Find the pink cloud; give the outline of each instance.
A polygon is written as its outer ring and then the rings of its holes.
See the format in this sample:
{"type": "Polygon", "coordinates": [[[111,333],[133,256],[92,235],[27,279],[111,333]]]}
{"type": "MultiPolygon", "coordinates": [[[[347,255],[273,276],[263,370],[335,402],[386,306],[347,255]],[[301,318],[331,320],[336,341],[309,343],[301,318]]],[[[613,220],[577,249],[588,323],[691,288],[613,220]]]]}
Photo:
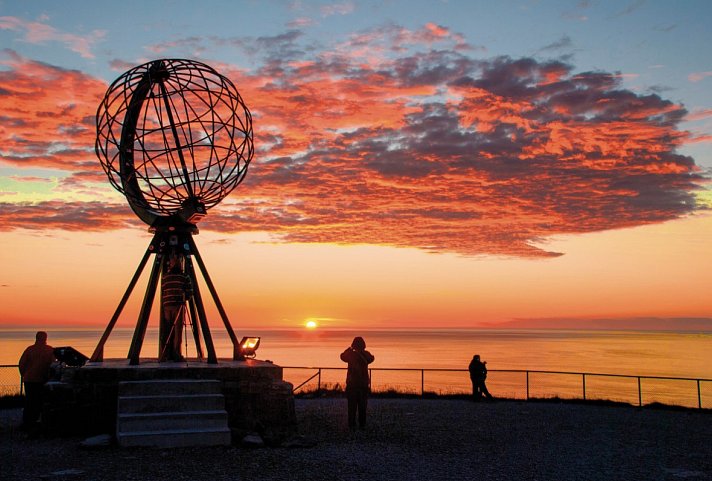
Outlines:
{"type": "Polygon", "coordinates": [[[316,23],[313,19],[306,17],[299,17],[289,22],[287,25],[290,28],[301,28],[311,26],[315,24],[316,23]]]}
{"type": "Polygon", "coordinates": [[[22,176],[14,175],[8,177],[17,182],[28,182],[47,183],[51,183],[55,181],[44,177],[32,176],[22,176]]]}
{"type": "Polygon", "coordinates": [[[690,121],[695,121],[704,120],[712,117],[712,109],[700,109],[690,112],[685,118],[685,120],[690,121]]]}
{"type": "Polygon", "coordinates": [[[321,12],[322,16],[327,17],[335,15],[346,15],[352,13],[355,9],[353,2],[347,1],[348,2],[337,3],[326,5],[321,7],[321,12]]]}
{"type": "Polygon", "coordinates": [[[351,35],[347,41],[337,46],[337,51],[344,55],[354,59],[361,58],[369,58],[372,64],[377,64],[386,59],[386,54],[390,52],[400,53],[413,48],[432,47],[435,43],[445,47],[450,46],[455,51],[477,50],[466,42],[463,35],[453,32],[448,28],[433,23],[429,23],[418,29],[412,30],[396,25],[388,25],[351,35]]]}
{"type": "Polygon", "coordinates": [[[695,83],[701,81],[710,76],[712,76],[712,71],[706,71],[704,72],[700,72],[692,73],[688,76],[688,80],[691,82],[695,83]]]}
{"type": "Polygon", "coordinates": [[[17,31],[24,33],[23,40],[28,43],[35,44],[44,44],[52,42],[57,42],[65,45],[68,49],[77,53],[84,58],[95,58],[91,50],[94,45],[105,37],[106,32],[102,30],[94,30],[84,36],[59,31],[46,23],[26,21],[16,17],[5,16],[0,18],[0,29],[17,31]]]}

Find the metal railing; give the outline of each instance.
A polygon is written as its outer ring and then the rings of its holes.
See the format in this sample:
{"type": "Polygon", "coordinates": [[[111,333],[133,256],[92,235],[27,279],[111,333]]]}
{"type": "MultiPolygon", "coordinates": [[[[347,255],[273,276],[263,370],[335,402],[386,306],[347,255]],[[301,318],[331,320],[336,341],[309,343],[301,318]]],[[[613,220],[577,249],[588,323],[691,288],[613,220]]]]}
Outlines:
{"type": "MultiPolygon", "coordinates": [[[[643,382],[658,381],[667,381],[692,383],[696,386],[684,391],[697,392],[689,395],[696,397],[697,407],[701,409],[703,405],[703,396],[702,383],[712,383],[711,379],[701,378],[690,378],[618,374],[583,372],[502,369],[490,369],[488,383],[501,374],[519,374],[524,375],[525,400],[531,399],[532,375],[557,376],[572,376],[580,379],[580,396],[574,396],[575,399],[590,400],[590,386],[587,392],[587,382],[597,378],[635,381],[637,389],[637,402],[638,406],[643,406],[643,382]]],[[[373,381],[373,372],[402,372],[419,373],[419,394],[424,397],[427,393],[425,378],[426,373],[460,373],[469,384],[469,373],[467,369],[422,368],[369,368],[369,375],[373,381]]],[[[312,370],[316,372],[292,388],[294,393],[298,392],[316,379],[316,389],[321,390],[322,386],[327,387],[329,383],[323,384],[322,374],[326,371],[345,371],[346,367],[320,367],[284,366],[283,370],[312,370]]],[[[449,391],[449,393],[456,394],[469,392],[464,389],[449,391]]],[[[431,384],[438,385],[437,381],[431,384]]],[[[654,398],[654,393],[649,395],[654,398]]],[[[707,385],[712,388],[712,384],[707,385]]],[[[556,396],[556,392],[551,393],[556,396]]]]}
{"type": "Polygon", "coordinates": [[[0,365],[0,395],[14,395],[23,393],[23,388],[19,371],[17,365],[0,365]]]}
{"type": "MultiPolygon", "coordinates": [[[[637,397],[637,404],[642,407],[644,399],[643,384],[658,381],[668,381],[687,384],[693,383],[694,387],[675,390],[679,393],[684,393],[690,400],[695,398],[698,409],[703,407],[703,383],[706,388],[704,399],[712,398],[712,379],[700,378],[688,378],[599,373],[558,371],[490,369],[488,383],[491,387],[497,384],[497,377],[508,374],[523,375],[524,379],[516,383],[509,382],[507,386],[524,389],[526,401],[532,398],[533,376],[566,376],[580,379],[580,387],[573,390],[580,394],[575,394],[574,398],[586,400],[591,398],[590,382],[598,378],[609,379],[630,380],[635,382],[634,393],[637,397]]],[[[459,375],[460,390],[451,386],[445,392],[463,394],[469,392],[465,386],[469,384],[469,372],[465,369],[425,368],[369,368],[369,374],[373,380],[373,373],[413,373],[420,379],[414,382],[419,388],[419,395],[426,396],[426,387],[448,384],[442,381],[431,381],[426,385],[426,374],[445,375],[449,373],[459,375]]],[[[335,384],[324,382],[323,375],[326,371],[335,371],[343,373],[346,367],[323,367],[283,366],[284,370],[315,371],[310,376],[298,383],[294,382],[293,392],[298,392],[315,380],[317,390],[335,384]]],[[[22,385],[17,365],[0,365],[0,395],[22,394],[22,385]]],[[[548,393],[553,396],[572,391],[570,389],[548,385],[552,390],[548,393]]],[[[538,384],[540,388],[547,383],[539,380],[538,384]]],[[[649,397],[655,397],[656,392],[645,394],[649,397]]]]}

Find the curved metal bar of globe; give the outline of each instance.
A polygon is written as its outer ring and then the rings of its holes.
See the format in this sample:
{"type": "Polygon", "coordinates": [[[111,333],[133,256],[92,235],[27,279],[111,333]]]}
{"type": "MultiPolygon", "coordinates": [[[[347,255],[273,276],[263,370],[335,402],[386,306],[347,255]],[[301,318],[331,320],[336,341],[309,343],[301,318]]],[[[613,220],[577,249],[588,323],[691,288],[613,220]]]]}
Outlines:
{"type": "Polygon", "coordinates": [[[185,269],[190,278],[192,283],[193,295],[197,312],[204,338],[207,352],[207,364],[217,364],[217,358],[204,307],[197,280],[197,278],[193,264],[189,255],[185,255],[185,269]]]}
{"type": "Polygon", "coordinates": [[[207,286],[212,296],[216,306],[220,314],[227,332],[233,345],[233,360],[243,360],[244,357],[240,351],[239,341],[231,325],[226,312],[220,300],[216,290],[209,275],[192,236],[188,236],[187,239],[189,243],[191,251],[194,255],[205,280],[207,286]]]}
{"type": "Polygon", "coordinates": [[[144,255],[120,302],[93,353],[90,359],[91,362],[103,362],[103,352],[104,346],[114,327],[134,288],[140,277],[151,254],[151,250],[149,245],[144,255]]]}
{"type": "Polygon", "coordinates": [[[152,225],[159,216],[151,209],[149,204],[144,197],[137,179],[134,162],[134,145],[138,120],[145,100],[150,92],[154,76],[159,77],[161,73],[160,69],[165,67],[162,62],[158,61],[151,64],[151,66],[138,83],[133,93],[126,109],[119,147],[120,167],[119,171],[124,192],[130,206],[137,216],[148,225],[152,225]]]}
{"type": "Polygon", "coordinates": [[[176,149],[181,165],[184,177],[184,184],[188,193],[189,199],[195,198],[191,181],[183,153],[183,150],[177,130],[173,116],[171,103],[169,101],[168,94],[161,78],[158,81],[160,88],[169,122],[173,135],[176,149]]]}
{"type": "Polygon", "coordinates": [[[138,365],[141,348],[145,335],[151,310],[155,296],[156,290],[161,273],[163,269],[164,259],[164,255],[160,253],[156,253],[156,258],[154,262],[141,309],[128,354],[129,365],[138,365]]]}

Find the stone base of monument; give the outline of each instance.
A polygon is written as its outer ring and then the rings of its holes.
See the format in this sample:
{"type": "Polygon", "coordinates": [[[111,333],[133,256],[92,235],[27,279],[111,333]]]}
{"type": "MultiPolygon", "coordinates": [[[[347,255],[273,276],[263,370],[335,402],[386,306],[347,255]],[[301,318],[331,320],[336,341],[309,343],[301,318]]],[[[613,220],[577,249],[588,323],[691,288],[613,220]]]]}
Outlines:
{"type": "Polygon", "coordinates": [[[88,436],[107,433],[116,434],[119,444],[164,447],[177,446],[226,444],[228,431],[233,442],[238,442],[249,434],[259,434],[268,445],[277,445],[296,434],[296,418],[291,384],[282,380],[282,368],[271,363],[257,360],[235,361],[222,360],[217,365],[198,361],[176,362],[157,362],[146,359],[134,367],[123,359],[88,364],[79,368],[65,368],[61,374],[61,380],[48,383],[46,403],[42,418],[44,426],[50,433],[88,436]]]}

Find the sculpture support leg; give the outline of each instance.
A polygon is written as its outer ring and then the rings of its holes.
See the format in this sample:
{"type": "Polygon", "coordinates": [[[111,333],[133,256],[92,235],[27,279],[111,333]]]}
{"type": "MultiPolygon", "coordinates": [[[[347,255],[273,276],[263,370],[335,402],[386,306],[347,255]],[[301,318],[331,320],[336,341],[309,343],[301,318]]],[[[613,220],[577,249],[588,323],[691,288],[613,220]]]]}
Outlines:
{"type": "Polygon", "coordinates": [[[128,356],[131,365],[139,365],[139,356],[147,327],[151,309],[155,296],[157,286],[160,278],[160,274],[163,268],[164,256],[158,253],[155,259],[139,316],[129,352],[128,356]]]}
{"type": "Polygon", "coordinates": [[[201,341],[200,330],[198,323],[199,322],[195,306],[194,298],[190,298],[189,301],[189,311],[191,326],[196,348],[196,354],[198,359],[203,359],[204,355],[202,349],[201,341]]]}
{"type": "Polygon", "coordinates": [[[233,360],[243,359],[239,351],[239,343],[230,323],[226,313],[216,291],[205,266],[194,241],[190,235],[188,238],[191,250],[194,254],[199,267],[223,321],[224,325],[233,345],[233,360]]]}
{"type": "Polygon", "coordinates": [[[217,364],[217,358],[204,307],[197,280],[197,277],[190,256],[186,256],[186,272],[190,277],[193,284],[193,295],[195,302],[195,306],[197,310],[206,346],[207,354],[207,362],[210,364],[217,364]]]}
{"type": "MultiPolygon", "coordinates": [[[[237,338],[200,254],[192,237],[193,232],[188,230],[176,231],[169,229],[157,231],[142,259],[121,300],[91,357],[91,361],[99,362],[103,361],[104,346],[107,341],[144,270],[152,253],[156,255],[151,271],[128,354],[127,356],[131,365],[139,365],[139,359],[157,289],[159,289],[164,270],[167,266],[167,249],[177,246],[183,251],[178,254],[185,260],[184,273],[189,277],[193,287],[193,294],[189,295],[182,310],[190,321],[198,359],[203,359],[207,353],[207,363],[217,363],[217,357],[202,297],[199,288],[196,270],[192,260],[194,254],[204,280],[214,301],[233,346],[233,360],[244,359],[241,355],[237,338]],[[205,343],[205,353],[201,343],[205,343]],[[177,243],[174,236],[178,237],[177,243]]],[[[163,302],[161,302],[161,323],[159,327],[159,359],[163,357],[163,351],[168,333],[174,325],[170,324],[167,330],[163,324],[163,302]]]]}
{"type": "Polygon", "coordinates": [[[115,325],[133,290],[140,277],[151,254],[150,249],[147,249],[133,277],[130,282],[128,287],[110,321],[91,357],[91,362],[99,362],[103,361],[103,352],[104,346],[115,325]]]}

